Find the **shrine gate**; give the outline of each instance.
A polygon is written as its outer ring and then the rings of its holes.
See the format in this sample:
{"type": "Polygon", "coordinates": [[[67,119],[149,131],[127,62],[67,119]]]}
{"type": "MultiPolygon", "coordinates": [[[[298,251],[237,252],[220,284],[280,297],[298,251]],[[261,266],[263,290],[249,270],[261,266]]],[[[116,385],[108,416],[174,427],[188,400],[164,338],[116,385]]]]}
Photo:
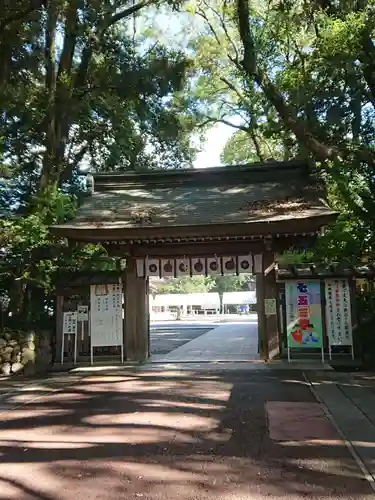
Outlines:
{"type": "MultiPolygon", "coordinates": [[[[192,276],[197,274],[212,275],[231,273],[254,273],[256,277],[259,343],[260,355],[264,359],[275,357],[280,350],[278,311],[276,304],[278,297],[274,262],[275,256],[287,250],[310,247],[323,227],[333,221],[337,214],[330,209],[324,200],[324,193],[316,181],[312,165],[303,161],[292,161],[184,170],[168,170],[139,173],[102,173],[90,175],[88,184],[90,193],[74,220],[51,228],[54,235],[67,238],[71,244],[101,243],[107,250],[109,255],[127,260],[120,282],[124,298],[124,316],[121,331],[125,359],[129,361],[142,361],[148,357],[149,349],[148,278],[153,276],[166,277],[192,276]]],[[[58,331],[56,353],[60,356],[63,333],[58,331]]],[[[120,332],[117,313],[116,331],[120,332]]]]}

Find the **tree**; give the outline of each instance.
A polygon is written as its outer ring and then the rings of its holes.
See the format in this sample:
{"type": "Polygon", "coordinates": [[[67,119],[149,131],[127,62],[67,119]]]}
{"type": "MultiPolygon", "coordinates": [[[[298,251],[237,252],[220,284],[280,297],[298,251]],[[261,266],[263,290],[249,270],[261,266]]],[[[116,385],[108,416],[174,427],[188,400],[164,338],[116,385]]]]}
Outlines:
{"type": "Polygon", "coordinates": [[[248,284],[253,281],[253,275],[242,275],[238,276],[234,275],[225,275],[223,276],[216,276],[214,279],[214,285],[212,290],[217,292],[219,294],[220,302],[220,311],[221,315],[224,311],[223,300],[224,293],[229,292],[236,291],[240,291],[245,289],[249,289],[248,284]]]}
{"type": "Polygon", "coordinates": [[[275,160],[284,160],[289,159],[290,151],[287,152],[281,140],[273,137],[266,137],[264,132],[261,136],[258,128],[258,132],[254,135],[257,147],[254,146],[254,139],[249,141],[249,133],[242,130],[236,131],[229,139],[225,145],[221,155],[221,161],[226,164],[256,163],[260,161],[275,160]]]}
{"type": "Polygon", "coordinates": [[[81,165],[89,164],[95,169],[144,169],[164,166],[189,165],[193,154],[189,141],[189,129],[182,112],[180,117],[175,111],[174,92],[182,88],[190,62],[180,51],[170,51],[160,43],[150,44],[150,39],[130,37],[127,24],[145,8],[169,2],[156,0],[141,0],[137,2],[115,0],[84,3],[80,0],[53,0],[46,2],[22,2],[17,8],[10,2],[0,18],[5,26],[0,39],[4,69],[1,73],[3,91],[0,101],[3,112],[0,133],[3,137],[3,155],[5,160],[14,167],[18,174],[14,179],[15,189],[26,191],[50,191],[65,183],[71,183],[81,165]]]}
{"type": "Polygon", "coordinates": [[[179,293],[183,294],[196,293],[203,293],[208,292],[215,286],[215,282],[213,278],[209,277],[201,276],[192,276],[194,277],[189,277],[173,278],[167,279],[165,283],[161,284],[157,291],[159,293],[179,293]]]}
{"type": "Polygon", "coordinates": [[[216,0],[201,0],[196,3],[195,12],[204,22],[204,26],[192,40],[190,46],[194,50],[198,76],[195,90],[198,104],[195,109],[203,127],[216,122],[227,123],[237,131],[226,145],[222,157],[230,161],[263,161],[270,158],[283,159],[294,157],[311,158],[316,162],[319,179],[327,185],[330,203],[342,214],[336,226],[329,230],[323,240],[325,248],[335,249],[334,239],[344,224],[348,237],[336,257],[352,254],[352,258],[374,250],[374,220],[371,214],[375,208],[374,162],[375,156],[374,72],[375,65],[374,26],[374,1],[353,2],[288,1],[282,0],[272,2],[261,0],[257,2],[216,0]]]}
{"type": "Polygon", "coordinates": [[[51,237],[48,228],[49,224],[56,223],[61,223],[72,217],[75,211],[74,203],[69,195],[57,195],[42,212],[21,217],[17,216],[10,217],[0,220],[1,253],[0,266],[0,290],[8,295],[10,299],[9,308],[11,315],[8,319],[18,328],[42,327],[43,325],[51,326],[51,317],[47,310],[53,307],[55,299],[55,279],[58,272],[88,270],[95,268],[100,269],[104,258],[108,264],[114,266],[113,262],[107,258],[104,249],[95,245],[71,248],[61,239],[51,237]]]}
{"type": "Polygon", "coordinates": [[[197,16],[201,21],[197,35],[191,37],[189,47],[195,55],[196,85],[190,91],[194,97],[193,107],[203,129],[219,122],[232,127],[234,134],[226,146],[222,154],[222,161],[229,163],[238,163],[256,161],[265,161],[269,159],[290,159],[297,151],[291,142],[291,134],[281,129],[276,120],[276,113],[261,93],[251,86],[235,63],[241,53],[241,42],[235,19],[235,4],[219,0],[202,0],[196,3],[194,10],[190,10],[195,24],[197,16]]]}
{"type": "Polygon", "coordinates": [[[47,304],[53,301],[55,276],[58,271],[115,266],[101,247],[71,248],[65,242],[51,237],[48,230],[49,224],[70,219],[84,195],[79,169],[86,166],[98,170],[144,170],[158,167],[171,168],[190,166],[194,153],[189,142],[191,127],[176,94],[184,85],[191,60],[178,50],[172,50],[156,40],[130,32],[129,23],[134,24],[136,16],[145,9],[165,4],[175,6],[179,2],[156,0],[113,0],[84,2],[80,0],[22,0],[15,2],[5,1],[0,14],[0,48],[2,56],[0,63],[0,156],[0,213],[8,217],[0,222],[2,245],[0,267],[0,289],[7,292],[11,299],[10,307],[14,323],[29,325],[46,314],[47,304]]]}
{"type": "Polygon", "coordinates": [[[373,2],[349,2],[352,6],[333,7],[333,2],[324,3],[327,9],[319,2],[313,1],[306,4],[299,2],[277,2],[266,16],[266,27],[259,30],[255,22],[260,19],[257,12],[251,12],[248,0],[237,0],[237,18],[242,46],[242,58],[235,61],[237,67],[253,85],[256,84],[268,101],[274,108],[285,127],[293,133],[300,144],[320,162],[332,161],[340,163],[344,160],[355,158],[373,165],[375,157],[373,149],[367,144],[359,144],[359,124],[352,119],[342,129],[340,107],[348,103],[355,112],[360,112],[363,105],[373,105],[372,78],[368,78],[373,63],[372,56],[375,52],[371,37],[373,29],[373,15],[370,11],[373,2]],[[304,90],[317,93],[317,78],[313,71],[319,72],[330,85],[327,90],[331,92],[328,98],[337,97],[337,106],[331,104],[326,115],[337,128],[340,136],[340,143],[332,144],[329,136],[325,142],[321,136],[319,119],[313,105],[306,109],[306,94],[299,97],[297,91],[301,89],[301,81],[297,82],[295,78],[298,74],[302,79],[304,90]],[[275,62],[275,53],[271,57],[269,44],[264,44],[264,36],[267,32],[270,36],[273,44],[286,59],[282,61],[283,67],[273,80],[270,75],[270,63],[275,62]],[[286,51],[288,40],[276,46],[275,34],[289,28],[293,31],[289,34],[297,47],[291,49],[287,60],[286,51]],[[329,65],[332,61],[339,78],[332,82],[332,75],[329,65]],[[348,141],[342,133],[351,130],[353,139],[348,141]],[[284,89],[293,96],[293,100],[287,100],[283,93],[284,89]],[[310,57],[305,55],[306,48],[311,48],[313,52],[310,57]],[[356,70],[355,61],[358,56],[361,66],[356,70]],[[311,40],[302,39],[303,33],[311,40]],[[268,49],[268,53],[261,53],[262,49],[268,49]],[[299,13],[299,25],[295,22],[299,13]],[[344,64],[341,72],[339,65],[344,64]]]}

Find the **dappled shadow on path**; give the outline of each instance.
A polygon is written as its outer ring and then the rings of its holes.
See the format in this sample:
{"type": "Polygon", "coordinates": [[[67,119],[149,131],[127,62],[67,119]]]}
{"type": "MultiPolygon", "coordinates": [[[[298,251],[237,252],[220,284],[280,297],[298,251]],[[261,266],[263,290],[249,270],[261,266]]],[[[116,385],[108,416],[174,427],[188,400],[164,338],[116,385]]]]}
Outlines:
{"type": "Polygon", "coordinates": [[[370,498],[371,492],[366,482],[360,478],[356,465],[334,431],[329,442],[273,442],[268,435],[265,405],[266,401],[313,402],[312,395],[296,374],[275,375],[271,372],[133,372],[118,371],[112,374],[90,375],[54,392],[47,392],[55,383],[40,390],[39,398],[31,400],[26,393],[8,397],[8,404],[29,403],[0,414],[0,499],[34,500],[97,499],[107,500],[141,498],[159,499],[194,498],[222,500],[233,498],[305,498],[370,498]]]}

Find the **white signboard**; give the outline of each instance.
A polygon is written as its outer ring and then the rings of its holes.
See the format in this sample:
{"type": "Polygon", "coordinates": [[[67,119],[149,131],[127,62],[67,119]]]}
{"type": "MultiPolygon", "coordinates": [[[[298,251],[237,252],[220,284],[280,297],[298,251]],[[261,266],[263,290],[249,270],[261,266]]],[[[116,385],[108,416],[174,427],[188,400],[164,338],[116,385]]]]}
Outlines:
{"type": "Polygon", "coordinates": [[[91,343],[92,347],[119,346],[123,346],[122,293],[122,289],[120,285],[93,285],[91,288],[91,308],[90,321],[91,343]]]}
{"type": "Polygon", "coordinates": [[[268,316],[276,315],[277,310],[277,306],[276,299],[266,299],[264,300],[265,308],[265,315],[268,316]]]}
{"type": "Polygon", "coordinates": [[[75,335],[77,332],[77,312],[64,312],[63,315],[63,334],[71,334],[75,335]]]}
{"type": "Polygon", "coordinates": [[[64,355],[65,335],[74,335],[74,364],[76,364],[77,356],[77,312],[63,312],[63,332],[61,346],[61,366],[64,362],[64,355]]]}
{"type": "Polygon", "coordinates": [[[325,281],[326,305],[326,312],[327,334],[329,342],[329,346],[349,346],[353,348],[351,313],[350,292],[349,284],[347,279],[330,279],[325,281]]]}
{"type": "Polygon", "coordinates": [[[79,322],[88,321],[89,317],[88,310],[88,306],[84,305],[81,305],[77,307],[78,320],[79,322]]]}

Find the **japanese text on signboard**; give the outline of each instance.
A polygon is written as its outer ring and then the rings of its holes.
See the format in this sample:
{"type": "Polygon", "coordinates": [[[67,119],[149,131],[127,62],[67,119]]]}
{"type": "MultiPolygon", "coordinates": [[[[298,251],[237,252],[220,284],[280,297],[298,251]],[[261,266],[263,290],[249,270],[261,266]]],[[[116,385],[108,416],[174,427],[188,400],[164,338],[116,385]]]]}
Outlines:
{"type": "Polygon", "coordinates": [[[289,347],[315,347],[320,348],[322,345],[322,326],[321,315],[320,292],[320,284],[316,282],[294,282],[286,283],[286,300],[288,328],[288,343],[289,347]]]}

